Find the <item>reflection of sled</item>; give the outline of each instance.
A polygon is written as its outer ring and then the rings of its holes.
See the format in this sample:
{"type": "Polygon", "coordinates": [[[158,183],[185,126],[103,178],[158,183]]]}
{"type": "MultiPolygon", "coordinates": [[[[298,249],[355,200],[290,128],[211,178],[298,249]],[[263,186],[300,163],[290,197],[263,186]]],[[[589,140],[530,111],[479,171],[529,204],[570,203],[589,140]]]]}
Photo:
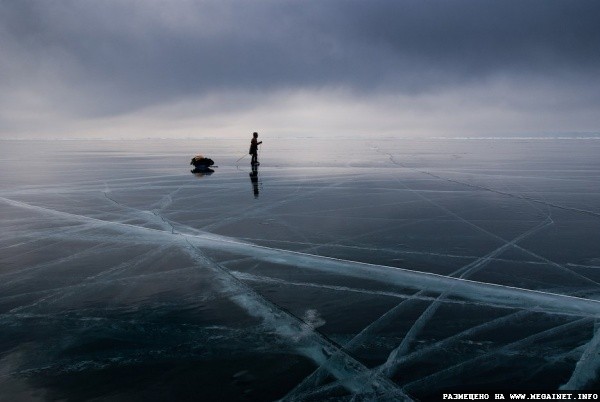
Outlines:
{"type": "Polygon", "coordinates": [[[206,167],[202,167],[204,168],[196,168],[190,171],[192,173],[198,177],[202,177],[205,176],[210,175],[215,172],[214,171],[213,169],[206,167]]]}

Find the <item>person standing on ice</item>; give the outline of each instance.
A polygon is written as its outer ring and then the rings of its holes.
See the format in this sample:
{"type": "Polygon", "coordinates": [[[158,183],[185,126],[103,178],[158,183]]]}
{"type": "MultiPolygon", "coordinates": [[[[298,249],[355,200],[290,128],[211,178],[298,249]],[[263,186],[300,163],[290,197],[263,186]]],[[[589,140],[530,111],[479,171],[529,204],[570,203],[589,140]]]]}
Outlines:
{"type": "Polygon", "coordinates": [[[252,155],[251,164],[254,165],[259,165],[258,159],[258,145],[263,143],[261,142],[263,141],[258,141],[258,133],[254,131],[253,136],[253,137],[251,141],[249,153],[250,154],[252,155]]]}

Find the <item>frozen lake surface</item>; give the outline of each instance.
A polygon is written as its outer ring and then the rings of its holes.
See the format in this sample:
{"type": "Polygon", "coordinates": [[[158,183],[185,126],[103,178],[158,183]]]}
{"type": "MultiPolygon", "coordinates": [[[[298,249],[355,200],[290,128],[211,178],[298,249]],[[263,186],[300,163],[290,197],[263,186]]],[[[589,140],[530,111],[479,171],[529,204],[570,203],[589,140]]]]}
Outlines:
{"type": "Polygon", "coordinates": [[[2,141],[0,153],[0,400],[299,400],[427,400],[438,397],[440,389],[599,389],[600,245],[600,143],[599,139],[363,140],[278,139],[265,136],[260,167],[252,172],[246,152],[250,140],[42,141],[2,141]],[[213,159],[218,167],[213,174],[191,174],[188,162],[198,152],[213,159]]]}

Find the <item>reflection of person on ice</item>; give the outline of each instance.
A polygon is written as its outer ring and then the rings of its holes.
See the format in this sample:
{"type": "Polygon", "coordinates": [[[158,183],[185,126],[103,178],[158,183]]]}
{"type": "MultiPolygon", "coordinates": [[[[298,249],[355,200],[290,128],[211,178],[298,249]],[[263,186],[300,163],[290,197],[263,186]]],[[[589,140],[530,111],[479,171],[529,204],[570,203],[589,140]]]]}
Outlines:
{"type": "Polygon", "coordinates": [[[258,167],[255,163],[254,165],[253,163],[251,172],[249,174],[251,181],[253,189],[254,197],[258,199],[259,193],[259,186],[258,167]]]}
{"type": "Polygon", "coordinates": [[[252,138],[249,152],[252,156],[251,163],[253,165],[259,165],[258,158],[258,145],[263,143],[262,142],[257,140],[258,136],[258,132],[254,132],[253,134],[253,138],[252,138]]]}

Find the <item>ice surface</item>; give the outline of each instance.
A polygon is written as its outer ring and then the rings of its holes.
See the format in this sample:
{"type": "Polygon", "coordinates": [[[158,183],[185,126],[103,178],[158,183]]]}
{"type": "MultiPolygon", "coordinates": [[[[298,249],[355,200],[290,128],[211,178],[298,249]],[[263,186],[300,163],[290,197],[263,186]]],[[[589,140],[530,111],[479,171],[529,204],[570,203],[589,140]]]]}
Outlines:
{"type": "Polygon", "coordinates": [[[265,138],[260,167],[253,171],[243,158],[247,140],[111,141],[2,141],[0,156],[0,322],[0,399],[103,399],[256,400],[317,400],[328,399],[425,400],[436,397],[439,389],[598,388],[600,292],[600,179],[599,140],[590,139],[399,140],[380,138],[339,140],[265,138]],[[218,166],[213,174],[190,174],[189,158],[199,152],[213,158],[218,166]]]}

